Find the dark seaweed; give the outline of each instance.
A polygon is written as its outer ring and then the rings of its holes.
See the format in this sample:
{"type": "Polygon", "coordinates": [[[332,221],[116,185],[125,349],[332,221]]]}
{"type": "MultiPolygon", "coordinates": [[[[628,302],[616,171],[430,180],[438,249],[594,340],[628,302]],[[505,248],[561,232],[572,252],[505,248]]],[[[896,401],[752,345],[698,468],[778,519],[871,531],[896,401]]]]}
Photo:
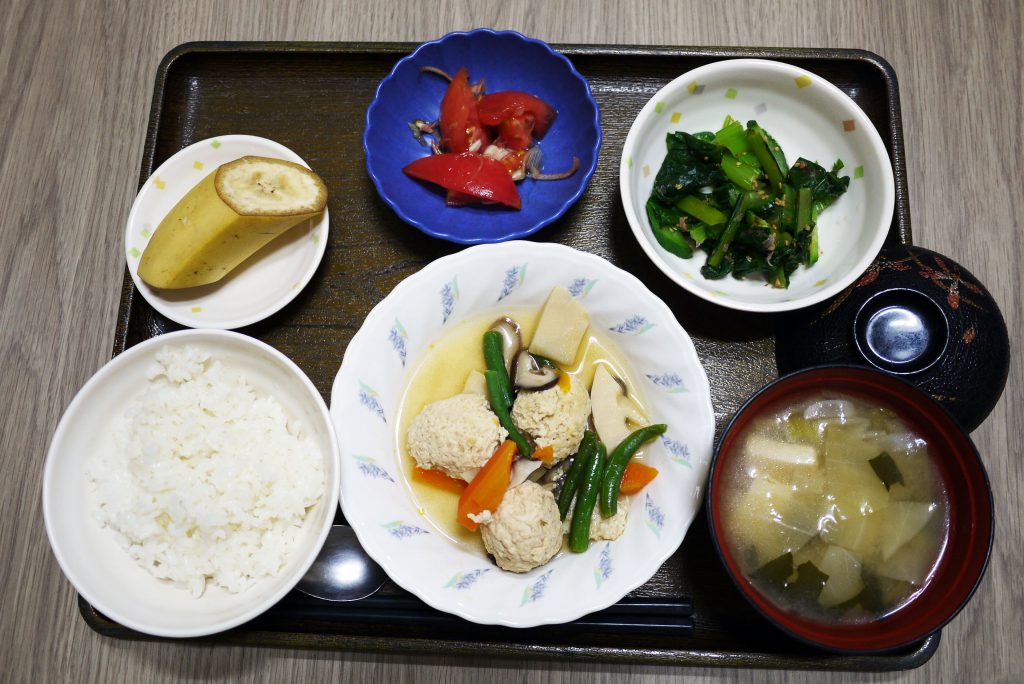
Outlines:
{"type": "Polygon", "coordinates": [[[905,484],[902,474],[897,465],[890,455],[883,451],[880,455],[869,460],[869,463],[875,473],[885,486],[888,492],[894,484],[905,484]]]}

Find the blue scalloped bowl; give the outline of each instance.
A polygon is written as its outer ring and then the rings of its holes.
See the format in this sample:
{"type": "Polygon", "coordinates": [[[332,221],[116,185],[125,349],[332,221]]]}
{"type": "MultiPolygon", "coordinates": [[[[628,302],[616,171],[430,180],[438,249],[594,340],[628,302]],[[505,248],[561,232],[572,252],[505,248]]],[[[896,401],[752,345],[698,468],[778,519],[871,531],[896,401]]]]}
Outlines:
{"type": "Polygon", "coordinates": [[[383,200],[405,221],[432,236],[463,244],[491,243],[526,237],[559,218],[583,193],[596,167],[602,138],[598,110],[588,83],[568,60],[545,43],[511,31],[476,30],[456,32],[419,46],[411,55],[400,60],[380,84],[367,112],[363,142],[368,172],[383,200]],[[414,119],[436,119],[447,83],[436,75],[419,73],[420,66],[434,66],[453,74],[461,67],[468,68],[471,81],[485,80],[487,92],[516,89],[534,94],[552,105],[559,114],[541,142],[545,157],[545,172],[554,173],[568,168],[574,155],[580,159],[580,169],[570,178],[557,181],[526,180],[518,184],[523,209],[516,210],[495,206],[471,206],[454,208],[446,206],[444,192],[436,186],[411,179],[401,169],[410,162],[429,153],[429,149],[414,141],[407,124],[414,119]]]}

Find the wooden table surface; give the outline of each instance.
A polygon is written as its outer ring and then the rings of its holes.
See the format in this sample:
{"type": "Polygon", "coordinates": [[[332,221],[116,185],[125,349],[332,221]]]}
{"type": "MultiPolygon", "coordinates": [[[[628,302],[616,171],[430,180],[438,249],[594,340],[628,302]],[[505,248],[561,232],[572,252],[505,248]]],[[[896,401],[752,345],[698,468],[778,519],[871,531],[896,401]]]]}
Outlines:
{"type": "MultiPolygon", "coordinates": [[[[550,42],[625,44],[843,47],[871,49],[890,61],[899,75],[915,243],[953,256],[986,284],[1003,309],[1015,353],[1006,390],[994,412],[972,436],[988,466],[996,502],[996,542],[988,573],[972,602],[944,632],[939,652],[918,671],[877,676],[888,681],[1013,681],[1024,669],[1024,583],[1020,579],[1024,538],[1021,455],[1024,450],[1024,374],[1015,345],[1023,334],[1021,261],[1024,251],[1018,224],[1023,164],[1022,5],[1015,0],[963,2],[860,0],[811,3],[807,0],[621,3],[554,0],[544,2],[436,0],[433,4],[328,0],[278,0],[274,2],[115,0],[103,2],[0,0],[0,418],[4,445],[0,457],[0,679],[17,681],[235,679],[283,681],[583,681],[694,679],[817,681],[820,675],[590,664],[503,662],[476,659],[212,647],[168,642],[136,643],[100,638],[78,615],[75,593],[60,571],[46,541],[40,503],[42,465],[52,432],[75,392],[109,357],[123,270],[122,229],[135,193],[156,66],[164,53],[181,42],[201,40],[423,41],[453,30],[484,26],[515,29],[550,42]]],[[[835,680],[865,679],[849,674],[835,680]]]]}

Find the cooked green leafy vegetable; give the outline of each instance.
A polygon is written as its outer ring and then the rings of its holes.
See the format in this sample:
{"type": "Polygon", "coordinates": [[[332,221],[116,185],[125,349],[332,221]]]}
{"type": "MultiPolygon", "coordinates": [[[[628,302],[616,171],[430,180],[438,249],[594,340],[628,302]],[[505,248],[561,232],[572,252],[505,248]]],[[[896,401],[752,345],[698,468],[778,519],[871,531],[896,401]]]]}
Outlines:
{"type": "Polygon", "coordinates": [[[695,249],[703,249],[709,257],[700,272],[706,278],[761,276],[776,288],[787,288],[793,272],[802,264],[813,265],[819,257],[818,216],[848,189],[850,178],[838,176],[844,164],[838,159],[830,170],[802,157],[790,167],[778,142],[752,119],[745,126],[727,116],[722,128],[714,133],[670,132],[667,137],[668,154],[658,172],[646,209],[654,236],[663,248],[681,258],[691,258],[695,249]]]}

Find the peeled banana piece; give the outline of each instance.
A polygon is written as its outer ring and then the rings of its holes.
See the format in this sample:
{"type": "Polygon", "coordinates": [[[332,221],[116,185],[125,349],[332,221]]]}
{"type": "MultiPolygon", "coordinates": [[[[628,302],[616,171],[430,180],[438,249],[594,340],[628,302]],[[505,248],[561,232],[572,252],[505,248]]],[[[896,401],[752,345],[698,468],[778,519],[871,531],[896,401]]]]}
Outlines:
{"type": "Polygon", "coordinates": [[[138,270],[139,277],[153,288],[178,289],[210,284],[218,281],[266,244],[292,227],[321,213],[326,206],[327,190],[321,179],[307,168],[284,160],[252,156],[247,156],[220,166],[185,195],[160,223],[142,255],[138,270]]]}

